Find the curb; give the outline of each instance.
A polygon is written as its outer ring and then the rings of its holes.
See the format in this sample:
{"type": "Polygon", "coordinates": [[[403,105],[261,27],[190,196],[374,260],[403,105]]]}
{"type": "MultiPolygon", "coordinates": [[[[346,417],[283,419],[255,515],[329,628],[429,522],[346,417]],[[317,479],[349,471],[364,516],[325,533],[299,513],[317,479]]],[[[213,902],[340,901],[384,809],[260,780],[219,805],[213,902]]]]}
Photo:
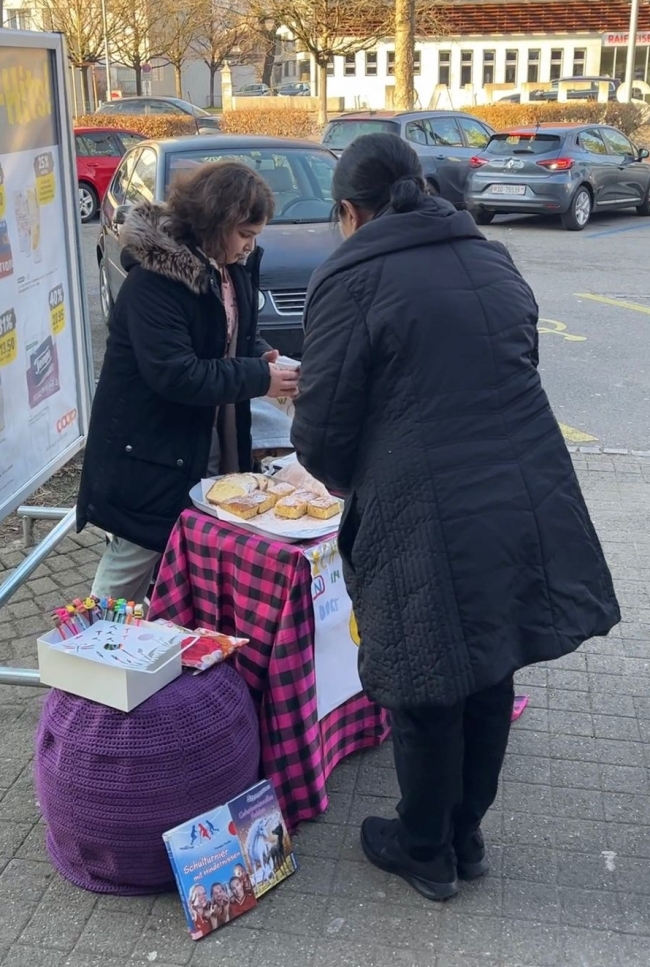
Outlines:
{"type": "Polygon", "coordinates": [[[574,454],[597,455],[628,456],[639,458],[650,458],[650,450],[638,450],[622,448],[613,448],[593,446],[567,446],[568,452],[574,454]]]}

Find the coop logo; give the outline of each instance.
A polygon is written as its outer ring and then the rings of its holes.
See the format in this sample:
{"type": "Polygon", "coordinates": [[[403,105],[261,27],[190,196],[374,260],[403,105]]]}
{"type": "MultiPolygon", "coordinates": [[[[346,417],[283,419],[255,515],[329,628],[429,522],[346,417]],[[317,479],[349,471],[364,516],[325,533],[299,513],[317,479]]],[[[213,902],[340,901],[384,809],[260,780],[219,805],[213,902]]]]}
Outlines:
{"type": "Polygon", "coordinates": [[[77,409],[72,409],[57,421],[56,426],[57,433],[62,433],[66,429],[73,425],[77,417],[77,409]]]}

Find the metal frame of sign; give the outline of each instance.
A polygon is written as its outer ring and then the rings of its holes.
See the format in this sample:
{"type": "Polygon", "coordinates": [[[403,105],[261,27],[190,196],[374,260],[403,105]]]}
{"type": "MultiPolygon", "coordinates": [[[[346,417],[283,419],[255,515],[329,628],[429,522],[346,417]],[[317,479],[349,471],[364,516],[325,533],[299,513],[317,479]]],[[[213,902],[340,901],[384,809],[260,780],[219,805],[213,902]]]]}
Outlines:
{"type": "Polygon", "coordinates": [[[73,337],[74,366],[78,403],[78,417],[79,435],[58,454],[6,499],[0,502],[0,521],[10,514],[83,448],[87,434],[94,373],[88,311],[81,269],[82,260],[74,139],[69,103],[66,66],[67,62],[67,51],[64,37],[59,34],[7,30],[0,32],[0,52],[5,48],[34,49],[49,52],[52,77],[52,104],[60,151],[62,174],[60,185],[64,216],[65,256],[70,304],[70,321],[73,337]]]}

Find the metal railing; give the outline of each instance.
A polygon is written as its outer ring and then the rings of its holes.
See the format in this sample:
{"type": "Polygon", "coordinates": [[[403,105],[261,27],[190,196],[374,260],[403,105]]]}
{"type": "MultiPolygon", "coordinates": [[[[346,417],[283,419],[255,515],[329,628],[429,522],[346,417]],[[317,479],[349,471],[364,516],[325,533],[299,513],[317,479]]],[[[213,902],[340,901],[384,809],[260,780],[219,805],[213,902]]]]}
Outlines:
{"type": "MultiPolygon", "coordinates": [[[[0,608],[2,608],[48,556],[74,528],[76,515],[75,509],[20,506],[17,512],[23,522],[23,537],[25,546],[29,546],[33,537],[33,527],[36,519],[59,521],[46,536],[0,586],[0,608]]],[[[33,686],[41,684],[38,670],[30,669],[10,668],[6,666],[0,666],[0,684],[33,686]]]]}

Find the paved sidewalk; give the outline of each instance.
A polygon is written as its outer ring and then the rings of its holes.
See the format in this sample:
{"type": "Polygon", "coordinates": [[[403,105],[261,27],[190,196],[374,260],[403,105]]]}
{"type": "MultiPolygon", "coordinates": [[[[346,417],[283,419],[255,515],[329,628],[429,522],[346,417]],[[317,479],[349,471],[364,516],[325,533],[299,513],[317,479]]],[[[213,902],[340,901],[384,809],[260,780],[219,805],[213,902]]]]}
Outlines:
{"type": "MultiPolygon", "coordinates": [[[[648,646],[650,639],[650,459],[582,453],[574,459],[614,575],[625,620],[608,639],[593,639],[580,652],[553,664],[530,669],[519,675],[519,685],[531,696],[531,705],[513,730],[500,796],[485,824],[493,871],[484,881],[463,886],[461,896],[443,906],[428,903],[398,880],[376,871],[363,860],[357,841],[359,821],[370,812],[391,816],[397,793],[389,746],[345,761],[330,781],[331,807],[320,822],[304,825],[295,842],[302,869],[246,917],[196,944],[189,939],[176,895],[145,898],[99,897],[79,891],[53,872],[43,846],[43,833],[31,780],[32,743],[44,691],[34,688],[0,687],[0,964],[4,967],[134,967],[183,965],[225,967],[602,967],[646,967],[650,961],[650,661],[648,646]]],[[[35,666],[35,635],[48,626],[43,613],[59,601],[87,591],[102,544],[96,532],[68,539],[0,614],[0,663],[35,666]]],[[[0,550],[0,573],[16,565],[24,552],[0,550]]]]}

